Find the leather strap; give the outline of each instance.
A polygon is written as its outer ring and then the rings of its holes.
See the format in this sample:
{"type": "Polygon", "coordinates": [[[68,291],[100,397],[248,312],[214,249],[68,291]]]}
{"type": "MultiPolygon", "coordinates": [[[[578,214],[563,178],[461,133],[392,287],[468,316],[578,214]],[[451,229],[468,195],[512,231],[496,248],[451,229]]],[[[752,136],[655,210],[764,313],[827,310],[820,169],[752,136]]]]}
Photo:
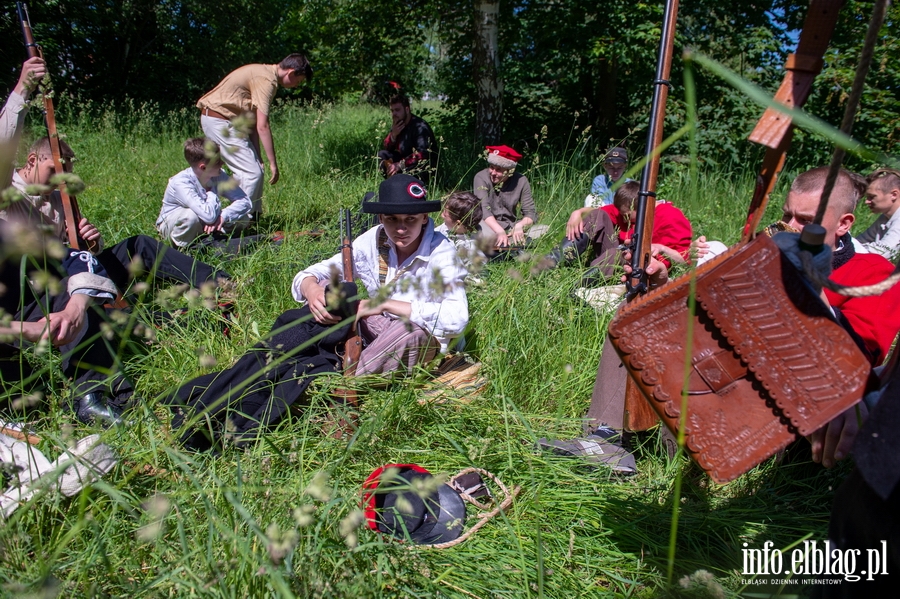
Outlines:
{"type": "Polygon", "coordinates": [[[202,108],[201,111],[202,115],[224,120],[229,121],[230,119],[222,114],[216,111],[209,108],[202,108]]]}
{"type": "Polygon", "coordinates": [[[692,363],[693,369],[689,381],[689,394],[694,395],[713,392],[718,393],[739,380],[748,376],[748,369],[734,353],[731,349],[720,348],[716,351],[710,348],[702,348],[697,354],[692,357],[692,363]]]}
{"type": "Polygon", "coordinates": [[[774,148],[767,147],[760,172],[757,178],[753,197],[748,211],[748,215],[742,235],[742,242],[748,242],[760,228],[761,220],[765,212],[769,197],[774,188],[778,176],[784,165],[787,151],[792,140],[793,128],[788,128],[779,145],[774,148]]]}

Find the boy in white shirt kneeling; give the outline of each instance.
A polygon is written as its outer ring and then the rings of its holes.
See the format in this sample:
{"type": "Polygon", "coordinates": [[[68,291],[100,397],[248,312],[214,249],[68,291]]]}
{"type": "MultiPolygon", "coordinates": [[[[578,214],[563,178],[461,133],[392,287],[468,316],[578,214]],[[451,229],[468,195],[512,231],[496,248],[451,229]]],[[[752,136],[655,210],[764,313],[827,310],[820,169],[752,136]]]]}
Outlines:
{"type": "Polygon", "coordinates": [[[184,156],[190,166],[169,179],[156,227],[163,239],[179,248],[190,246],[202,235],[229,235],[243,230],[251,222],[249,216],[252,206],[250,199],[231,177],[221,172],[221,161],[218,145],[203,138],[191,138],[184,143],[184,156]],[[222,207],[222,196],[231,203],[226,207],[222,207]]]}

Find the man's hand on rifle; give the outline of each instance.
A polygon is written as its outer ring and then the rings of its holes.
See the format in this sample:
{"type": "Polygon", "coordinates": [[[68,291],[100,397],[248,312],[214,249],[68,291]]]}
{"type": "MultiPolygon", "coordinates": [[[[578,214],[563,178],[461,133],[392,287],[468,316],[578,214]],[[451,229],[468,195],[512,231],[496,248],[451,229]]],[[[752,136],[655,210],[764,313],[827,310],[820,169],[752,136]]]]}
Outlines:
{"type": "MultiPolygon", "coordinates": [[[[646,272],[648,276],[648,285],[652,288],[662,285],[668,282],[668,272],[665,264],[655,258],[651,258],[649,263],[646,268],[646,272]]],[[[626,250],[623,255],[624,268],[626,275],[622,277],[622,283],[626,282],[627,278],[632,272],[631,263],[632,253],[630,250],[626,250]]],[[[625,245],[629,245],[632,241],[629,239],[625,241],[625,245]]]]}
{"type": "Polygon", "coordinates": [[[301,283],[301,291],[309,306],[314,319],[318,324],[332,325],[342,321],[339,317],[332,315],[328,310],[325,294],[325,289],[320,285],[315,277],[306,277],[301,283]]]}
{"type": "Polygon", "coordinates": [[[869,415],[865,402],[862,401],[848,409],[808,437],[812,447],[812,458],[814,462],[820,463],[827,468],[831,468],[836,462],[845,458],[850,451],[861,426],[869,415]],[[857,417],[857,407],[860,412],[857,417]]]}
{"type": "Polygon", "coordinates": [[[79,224],[79,235],[84,241],[89,242],[101,239],[101,235],[98,229],[86,219],[82,218],[79,224]]]}
{"type": "Polygon", "coordinates": [[[39,57],[31,57],[23,63],[22,71],[14,91],[24,98],[27,98],[47,73],[46,65],[43,59],[39,57]]]}

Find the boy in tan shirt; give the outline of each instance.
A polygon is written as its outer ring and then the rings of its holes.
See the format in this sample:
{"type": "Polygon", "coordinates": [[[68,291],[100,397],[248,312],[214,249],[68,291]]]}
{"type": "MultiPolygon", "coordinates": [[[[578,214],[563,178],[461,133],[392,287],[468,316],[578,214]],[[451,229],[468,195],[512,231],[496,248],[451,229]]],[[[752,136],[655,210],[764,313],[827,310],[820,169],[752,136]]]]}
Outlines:
{"type": "Polygon", "coordinates": [[[274,185],[279,180],[279,171],[269,121],[269,108],[279,85],[291,89],[312,78],[312,69],[305,55],[295,53],[288,56],[276,65],[251,64],[239,68],[227,75],[217,86],[198,101],[197,106],[201,111],[201,126],[206,138],[218,144],[222,151],[222,159],[232,172],[234,178],[253,203],[252,215],[257,219],[261,211],[262,184],[264,175],[261,157],[260,144],[266,153],[271,173],[269,183],[274,185]],[[233,122],[236,118],[249,114],[255,125],[248,137],[240,132],[233,122]]]}

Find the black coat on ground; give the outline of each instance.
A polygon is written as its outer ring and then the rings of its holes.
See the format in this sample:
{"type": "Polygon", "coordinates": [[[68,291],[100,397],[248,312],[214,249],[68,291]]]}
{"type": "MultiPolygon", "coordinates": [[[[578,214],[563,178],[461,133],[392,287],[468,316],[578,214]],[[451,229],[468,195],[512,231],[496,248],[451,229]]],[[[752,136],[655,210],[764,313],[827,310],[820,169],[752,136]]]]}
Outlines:
{"type": "MultiPolygon", "coordinates": [[[[276,424],[303,395],[315,374],[340,371],[341,360],[337,353],[350,333],[352,320],[347,317],[356,313],[356,302],[349,302],[339,310],[332,311],[347,319],[338,326],[321,325],[313,320],[308,306],[283,313],[275,321],[270,338],[253,346],[232,366],[225,370],[198,377],[180,387],[170,402],[174,413],[171,429],[178,430],[189,424],[187,429],[181,431],[183,444],[189,449],[204,450],[211,448],[214,440],[223,435],[240,445],[256,439],[261,429],[276,424]]],[[[354,297],[358,294],[354,284],[344,283],[343,297],[354,297]]]]}

